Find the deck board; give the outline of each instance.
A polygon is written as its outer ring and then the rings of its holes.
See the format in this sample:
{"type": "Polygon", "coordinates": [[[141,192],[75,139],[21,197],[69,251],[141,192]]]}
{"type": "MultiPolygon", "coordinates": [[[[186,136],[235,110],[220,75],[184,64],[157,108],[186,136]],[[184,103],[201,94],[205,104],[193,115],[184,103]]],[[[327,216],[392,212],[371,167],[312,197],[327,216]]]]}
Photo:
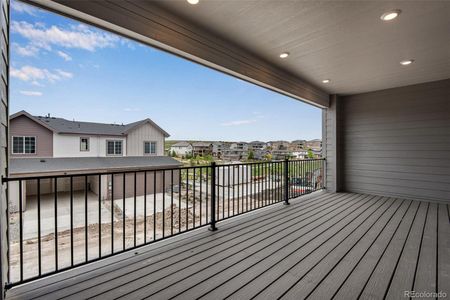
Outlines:
{"type": "Polygon", "coordinates": [[[397,214],[387,222],[380,221],[379,223],[382,228],[375,226],[368,232],[363,237],[342,259],[333,270],[330,271],[320,284],[316,285],[313,291],[309,296],[313,299],[331,299],[338,290],[346,278],[347,274],[351,274],[356,266],[369,251],[374,250],[369,254],[381,257],[383,252],[382,250],[387,248],[398,231],[403,233],[404,227],[409,227],[409,222],[413,222],[413,217],[412,213],[416,206],[419,207],[419,203],[412,203],[405,216],[399,219],[400,214],[397,214]]]}
{"type": "Polygon", "coordinates": [[[419,256],[413,290],[416,291],[436,291],[437,277],[437,271],[436,273],[437,266],[436,262],[437,258],[437,203],[431,203],[428,208],[427,221],[423,234],[420,254],[419,256]]]}
{"type": "Polygon", "coordinates": [[[209,232],[204,228],[140,248],[136,253],[125,253],[54,276],[13,288],[7,292],[7,299],[111,299],[115,298],[132,299],[226,299],[262,299],[282,297],[288,299],[334,299],[380,298],[397,299],[403,297],[403,291],[413,288],[417,291],[443,291],[449,294],[450,262],[450,222],[448,205],[352,193],[316,193],[293,200],[290,206],[277,205],[218,223],[219,231],[209,232]]]}

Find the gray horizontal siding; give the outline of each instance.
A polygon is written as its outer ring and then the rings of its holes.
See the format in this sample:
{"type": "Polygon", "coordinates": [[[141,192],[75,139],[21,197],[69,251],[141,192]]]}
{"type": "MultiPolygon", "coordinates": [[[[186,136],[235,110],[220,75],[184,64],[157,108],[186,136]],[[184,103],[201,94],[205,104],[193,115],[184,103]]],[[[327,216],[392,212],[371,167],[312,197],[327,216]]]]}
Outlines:
{"type": "Polygon", "coordinates": [[[343,123],[341,129],[342,138],[344,142],[343,153],[343,170],[344,186],[347,191],[406,197],[411,198],[450,202],[450,79],[436,82],[343,97],[343,123]]]}

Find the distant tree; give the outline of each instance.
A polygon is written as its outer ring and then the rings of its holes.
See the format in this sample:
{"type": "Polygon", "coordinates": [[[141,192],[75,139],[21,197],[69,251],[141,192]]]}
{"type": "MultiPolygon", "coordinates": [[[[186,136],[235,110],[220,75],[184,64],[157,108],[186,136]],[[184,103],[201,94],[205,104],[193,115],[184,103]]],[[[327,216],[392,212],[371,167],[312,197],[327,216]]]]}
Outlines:
{"type": "Polygon", "coordinates": [[[254,158],[254,152],[253,151],[249,151],[247,159],[249,160],[253,160],[254,158]]]}
{"type": "Polygon", "coordinates": [[[314,158],[314,153],[313,155],[312,149],[308,149],[308,155],[307,153],[308,158],[314,158]]]}
{"type": "Polygon", "coordinates": [[[270,154],[265,155],[265,159],[269,161],[271,161],[273,156],[271,155],[273,154],[268,153],[270,154]]]}

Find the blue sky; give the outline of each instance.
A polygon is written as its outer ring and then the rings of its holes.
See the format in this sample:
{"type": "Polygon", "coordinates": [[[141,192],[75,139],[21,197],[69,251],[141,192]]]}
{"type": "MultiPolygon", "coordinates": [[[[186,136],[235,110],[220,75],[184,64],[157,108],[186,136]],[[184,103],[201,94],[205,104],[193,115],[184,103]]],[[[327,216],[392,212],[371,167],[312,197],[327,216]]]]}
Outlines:
{"type": "Polygon", "coordinates": [[[54,116],[85,121],[116,123],[126,123],[149,117],[171,134],[171,139],[248,141],[253,140],[288,140],[321,138],[321,110],[312,106],[164,52],[57,15],[34,8],[12,0],[10,89],[11,101],[11,113],[24,110],[36,115],[50,114],[54,116]]]}

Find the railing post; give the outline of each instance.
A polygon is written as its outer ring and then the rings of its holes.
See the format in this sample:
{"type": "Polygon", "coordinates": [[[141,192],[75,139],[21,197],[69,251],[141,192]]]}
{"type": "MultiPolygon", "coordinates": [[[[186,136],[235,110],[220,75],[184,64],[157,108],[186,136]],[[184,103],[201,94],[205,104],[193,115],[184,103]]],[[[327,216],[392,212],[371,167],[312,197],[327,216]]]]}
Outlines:
{"type": "Polygon", "coordinates": [[[284,203],[285,205],[289,205],[290,204],[289,201],[289,161],[287,157],[284,162],[284,174],[285,180],[284,178],[285,187],[284,203]]]}
{"type": "Polygon", "coordinates": [[[212,161],[211,166],[211,202],[210,209],[211,209],[210,213],[211,217],[211,221],[209,229],[211,231],[215,231],[217,230],[216,225],[216,163],[212,161]]]}

